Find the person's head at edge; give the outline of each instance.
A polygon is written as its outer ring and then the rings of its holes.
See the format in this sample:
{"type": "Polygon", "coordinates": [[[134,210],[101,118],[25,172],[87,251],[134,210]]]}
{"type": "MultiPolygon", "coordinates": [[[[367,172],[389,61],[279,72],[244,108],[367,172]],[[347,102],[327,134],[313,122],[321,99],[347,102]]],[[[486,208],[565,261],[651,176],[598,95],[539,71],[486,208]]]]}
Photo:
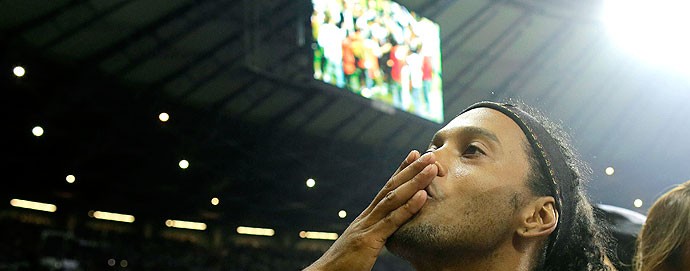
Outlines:
{"type": "Polygon", "coordinates": [[[467,269],[497,269],[506,264],[518,264],[502,267],[511,270],[607,270],[611,265],[607,260],[609,239],[594,218],[592,208],[583,191],[586,168],[576,157],[563,132],[555,125],[528,108],[524,110],[512,105],[489,102],[481,102],[471,106],[435,134],[429,149],[437,159],[438,175],[427,188],[428,200],[416,216],[401,227],[389,238],[386,245],[390,251],[406,259],[419,270],[436,270],[461,266],[467,269]]]}
{"type": "Polygon", "coordinates": [[[672,270],[690,270],[690,180],[675,187],[661,196],[652,206],[649,211],[646,222],[643,226],[641,231],[638,237],[636,254],[634,260],[634,266],[635,270],[642,271],[661,270],[659,271],[672,270]]]}

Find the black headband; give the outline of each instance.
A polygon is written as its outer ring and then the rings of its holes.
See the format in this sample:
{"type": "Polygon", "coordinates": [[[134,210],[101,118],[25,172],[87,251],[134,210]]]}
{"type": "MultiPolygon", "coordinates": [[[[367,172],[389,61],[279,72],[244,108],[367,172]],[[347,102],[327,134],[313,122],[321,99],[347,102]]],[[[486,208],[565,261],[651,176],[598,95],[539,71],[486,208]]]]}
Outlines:
{"type": "Polygon", "coordinates": [[[550,181],[551,193],[555,200],[556,209],[559,214],[558,225],[556,230],[555,237],[551,239],[547,252],[547,256],[556,243],[560,241],[559,236],[566,236],[569,227],[561,224],[563,222],[570,221],[575,214],[574,208],[568,208],[564,211],[563,206],[574,206],[570,202],[577,199],[575,195],[579,180],[567,162],[566,157],[561,150],[561,145],[557,142],[540,122],[531,115],[511,104],[499,103],[485,101],[473,104],[463,111],[461,114],[473,109],[482,107],[496,110],[511,118],[521,129],[526,136],[539,161],[542,172],[550,181]]]}

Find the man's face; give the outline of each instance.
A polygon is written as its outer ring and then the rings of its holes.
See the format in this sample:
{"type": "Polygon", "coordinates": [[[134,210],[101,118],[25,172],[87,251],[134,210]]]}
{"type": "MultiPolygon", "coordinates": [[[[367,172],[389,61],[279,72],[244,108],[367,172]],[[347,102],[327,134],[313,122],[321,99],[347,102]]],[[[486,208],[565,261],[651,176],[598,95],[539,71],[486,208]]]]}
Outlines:
{"type": "Polygon", "coordinates": [[[430,151],[434,151],[439,168],[439,174],[426,189],[429,197],[420,212],[389,238],[387,245],[388,249],[405,258],[432,255],[440,256],[471,251],[489,251],[506,241],[510,242],[519,221],[517,210],[531,194],[526,182],[530,166],[527,153],[524,146],[528,146],[526,137],[517,124],[508,117],[498,111],[487,108],[476,108],[458,116],[436,134],[430,145],[430,151]]]}

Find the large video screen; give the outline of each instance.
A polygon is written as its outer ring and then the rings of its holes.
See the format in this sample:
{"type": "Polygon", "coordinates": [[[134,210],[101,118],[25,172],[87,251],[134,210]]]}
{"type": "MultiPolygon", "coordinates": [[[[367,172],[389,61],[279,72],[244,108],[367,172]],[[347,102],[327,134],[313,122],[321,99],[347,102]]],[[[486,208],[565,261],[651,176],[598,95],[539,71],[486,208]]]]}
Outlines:
{"type": "Polygon", "coordinates": [[[313,58],[314,78],[365,97],[382,102],[432,121],[439,123],[443,123],[442,77],[440,39],[440,30],[437,24],[410,11],[397,3],[387,0],[312,0],[313,10],[311,17],[312,33],[314,38],[313,49],[313,58]]]}

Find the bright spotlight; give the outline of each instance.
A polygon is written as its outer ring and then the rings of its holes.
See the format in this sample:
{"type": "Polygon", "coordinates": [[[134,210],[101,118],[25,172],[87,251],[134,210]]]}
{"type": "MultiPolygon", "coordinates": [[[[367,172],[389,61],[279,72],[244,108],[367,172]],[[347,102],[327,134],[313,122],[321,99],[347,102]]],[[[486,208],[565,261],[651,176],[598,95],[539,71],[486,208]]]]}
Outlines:
{"type": "Polygon", "coordinates": [[[215,206],[219,204],[219,199],[216,197],[215,197],[211,199],[211,204],[215,206]]]}
{"type": "Polygon", "coordinates": [[[267,236],[274,236],[275,232],[273,229],[267,228],[257,228],[253,227],[239,226],[236,230],[238,234],[250,235],[267,236]]]}
{"type": "Polygon", "coordinates": [[[640,199],[635,199],[633,203],[635,207],[639,208],[642,207],[643,203],[644,202],[640,199]]]}
{"type": "Polygon", "coordinates": [[[24,76],[26,72],[24,68],[21,66],[17,66],[13,68],[13,72],[16,77],[22,77],[24,76]]]}
{"type": "Polygon", "coordinates": [[[335,240],[339,237],[337,233],[327,232],[307,231],[301,231],[299,234],[300,238],[312,239],[327,240],[335,240]]]}
{"type": "Polygon", "coordinates": [[[347,216],[347,212],[345,210],[341,210],[338,212],[338,216],[341,218],[345,218],[347,216]]]}
{"type": "Polygon", "coordinates": [[[39,126],[35,126],[32,130],[32,134],[37,137],[43,136],[44,132],[43,128],[39,126]]]}
{"type": "Polygon", "coordinates": [[[178,164],[180,168],[185,169],[187,169],[189,166],[189,162],[186,160],[181,160],[178,164]]]}
{"type": "Polygon", "coordinates": [[[166,220],[165,225],[168,227],[197,230],[206,230],[207,227],[205,223],[195,222],[176,220],[166,220]]]}
{"type": "Polygon", "coordinates": [[[310,188],[315,186],[315,180],[311,178],[309,178],[306,182],[306,186],[310,188]]]}
{"type": "Polygon", "coordinates": [[[18,199],[12,199],[10,202],[11,205],[15,207],[24,208],[42,211],[51,212],[55,212],[57,209],[56,205],[44,203],[18,199]]]}
{"type": "Polygon", "coordinates": [[[166,122],[168,121],[170,116],[167,113],[163,112],[164,113],[160,113],[158,117],[161,122],[166,122]]]}
{"type": "Polygon", "coordinates": [[[135,221],[135,217],[131,215],[115,213],[99,211],[91,211],[88,215],[97,219],[115,221],[119,222],[132,223],[135,221]]]}
{"type": "Polygon", "coordinates": [[[615,171],[613,167],[607,167],[605,170],[605,174],[609,176],[612,176],[613,175],[615,171]]]}
{"type": "Polygon", "coordinates": [[[687,33],[687,27],[690,23],[690,16],[687,16],[687,12],[690,8],[690,1],[684,0],[605,0],[602,15],[602,19],[612,40],[621,48],[651,64],[669,67],[685,73],[690,73],[690,51],[686,49],[690,47],[690,37],[687,33]]]}
{"type": "Polygon", "coordinates": [[[67,175],[66,178],[65,178],[68,183],[74,183],[76,179],[74,175],[67,175]]]}

